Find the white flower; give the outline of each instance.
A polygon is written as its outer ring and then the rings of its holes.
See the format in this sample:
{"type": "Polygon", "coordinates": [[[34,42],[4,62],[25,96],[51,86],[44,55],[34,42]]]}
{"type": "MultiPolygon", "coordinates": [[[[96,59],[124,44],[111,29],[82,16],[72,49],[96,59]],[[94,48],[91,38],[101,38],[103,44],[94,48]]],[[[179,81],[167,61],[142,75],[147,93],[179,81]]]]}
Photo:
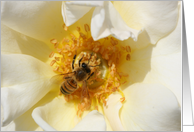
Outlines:
{"type": "Polygon", "coordinates": [[[164,3],[158,2],[132,2],[134,1],[128,2],[120,2],[100,1],[96,1],[92,2],[88,1],[72,1],[70,2],[63,2],[62,7],[62,11],[63,19],[66,25],[69,26],[73,24],[91,10],[93,13],[91,19],[91,33],[94,40],[96,40],[112,35],[116,38],[120,40],[124,40],[130,37],[137,41],[138,35],[145,29],[148,34],[151,43],[155,44],[158,40],[168,34],[174,29],[176,25],[177,15],[177,4],[173,2],[168,2],[164,3]],[[94,8],[96,9],[91,9],[94,8]]]}
{"type": "Polygon", "coordinates": [[[128,39],[130,37],[134,39],[136,42],[139,32],[140,34],[140,31],[133,29],[127,26],[119,14],[116,10],[113,5],[110,1],[98,1],[94,2],[88,1],[74,1],[70,2],[63,2],[62,7],[62,13],[65,24],[68,26],[72,25],[74,23],[82,17],[89,11],[93,8],[91,7],[95,7],[95,9],[94,9],[91,21],[91,33],[94,40],[96,40],[112,35],[116,38],[122,40],[128,39]]]}
{"type": "Polygon", "coordinates": [[[1,130],[97,130],[145,130],[149,131],[152,130],[156,131],[169,130],[178,131],[181,127],[181,36],[181,9],[177,2],[110,2],[91,3],[91,5],[97,7],[92,11],[90,6],[80,6],[76,2],[74,6],[70,2],[67,4],[61,2],[41,1],[31,2],[27,1],[15,2],[2,2],[1,19],[1,50],[2,54],[1,61],[1,88],[1,100],[3,121],[1,130]],[[120,101],[121,96],[118,93],[112,94],[108,97],[107,105],[98,111],[85,112],[81,121],[76,120],[76,111],[73,103],[66,102],[62,97],[57,97],[57,92],[56,85],[49,82],[50,78],[55,75],[49,65],[50,61],[48,56],[53,49],[50,45],[50,40],[54,38],[61,41],[63,37],[69,34],[62,29],[63,21],[61,10],[61,5],[64,14],[66,12],[65,21],[69,31],[75,32],[75,28],[86,23],[91,24],[91,33],[95,40],[105,37],[111,34],[115,37],[121,40],[128,39],[124,41],[118,41],[122,45],[130,45],[132,52],[130,61],[120,60],[126,62],[118,67],[125,70],[129,74],[128,81],[130,82],[120,87],[125,95],[126,100],[123,105],[120,101]],[[79,11],[78,18],[75,14],[75,19],[70,19],[73,15],[67,15],[67,8],[69,13],[76,14],[75,5],[77,9],[82,9],[84,12],[79,11]],[[121,26],[117,27],[120,23],[125,23],[126,30],[121,32],[119,29],[124,29],[121,26]],[[113,23],[116,21],[111,12],[118,14],[118,23],[113,23]],[[130,38],[129,32],[135,35],[136,42],[130,38]],[[111,23],[115,26],[110,27],[105,24],[111,23]],[[107,28],[108,32],[102,32],[100,31],[107,28]],[[106,12],[111,9],[109,16],[106,12]],[[140,29],[144,32],[139,34],[140,29]],[[122,35],[118,35],[118,30],[122,35]],[[102,13],[101,18],[99,13],[102,13]],[[95,25],[95,22],[100,25],[95,25]]]}

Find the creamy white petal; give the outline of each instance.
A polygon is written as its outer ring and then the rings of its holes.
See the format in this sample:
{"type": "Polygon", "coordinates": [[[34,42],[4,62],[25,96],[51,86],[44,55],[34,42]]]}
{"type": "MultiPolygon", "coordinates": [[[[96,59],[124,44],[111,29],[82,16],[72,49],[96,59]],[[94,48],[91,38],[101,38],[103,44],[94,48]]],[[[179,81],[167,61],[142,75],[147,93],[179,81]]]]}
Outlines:
{"type": "Polygon", "coordinates": [[[74,5],[85,6],[94,7],[103,6],[104,5],[104,1],[67,1],[66,4],[70,5],[74,5]]]}
{"type": "Polygon", "coordinates": [[[124,40],[129,38],[130,37],[134,39],[134,41],[137,41],[138,36],[141,31],[139,30],[133,29],[127,26],[127,24],[125,23],[120,15],[114,7],[112,3],[108,1],[107,1],[105,2],[104,3],[104,7],[96,7],[93,14],[91,24],[91,33],[94,40],[97,40],[108,36],[111,35],[120,40],[124,40]]]}
{"type": "Polygon", "coordinates": [[[107,99],[107,105],[102,108],[104,108],[104,112],[106,116],[107,117],[110,124],[114,132],[115,131],[123,131],[125,130],[123,126],[122,125],[119,115],[119,111],[122,106],[122,102],[121,104],[120,99],[121,98],[123,97],[118,93],[113,93],[115,94],[111,94],[107,99]]]}
{"type": "MultiPolygon", "coordinates": [[[[113,130],[107,117],[105,116],[103,116],[105,120],[106,128],[107,129],[103,131],[113,131],[113,130]]],[[[82,118],[82,119],[86,117],[84,116],[87,116],[90,111],[84,111],[82,117],[81,118],[76,118],[78,117],[75,118],[78,123],[79,123],[79,122],[81,119],[82,118]],[[78,119],[78,120],[77,121],[77,119],[78,119]]],[[[103,106],[101,105],[99,105],[98,108],[98,112],[102,114],[103,115],[105,115],[103,106]]]]}
{"type": "Polygon", "coordinates": [[[41,109],[36,108],[35,110],[34,108],[34,112],[33,110],[32,116],[36,123],[45,131],[55,131],[57,130],[52,127],[46,122],[45,123],[45,119],[48,115],[45,114],[43,110],[42,112],[41,109]]]}
{"type": "Polygon", "coordinates": [[[50,78],[54,75],[50,66],[28,55],[14,54],[5,55],[3,54],[1,58],[2,69],[1,70],[1,88],[2,86],[1,93],[1,103],[3,107],[4,111],[4,118],[1,126],[5,126],[28,110],[50,91],[53,85],[49,83],[50,78]]]}
{"type": "Polygon", "coordinates": [[[94,110],[92,111],[83,118],[71,131],[106,131],[106,123],[103,115],[96,110],[94,110]]]}
{"type": "Polygon", "coordinates": [[[61,39],[68,33],[63,30],[63,19],[61,13],[61,6],[62,2],[60,1],[2,1],[1,8],[1,22],[7,26],[23,34],[39,40],[44,41],[49,43],[51,39],[55,38],[59,40],[63,40],[61,39]]]}
{"type": "Polygon", "coordinates": [[[122,123],[126,130],[131,131],[163,131],[180,131],[181,129],[181,108],[180,108],[177,100],[175,95],[167,88],[164,86],[160,84],[147,84],[141,83],[137,84],[134,84],[123,90],[126,100],[121,110],[120,116],[122,123]]]}
{"type": "Polygon", "coordinates": [[[68,26],[69,26],[73,24],[87,13],[92,7],[87,6],[83,6],[68,4],[66,2],[62,2],[62,12],[63,20],[67,27],[68,26]]]}
{"type": "Polygon", "coordinates": [[[176,27],[170,34],[159,41],[158,41],[157,45],[153,50],[152,56],[154,57],[159,56],[171,54],[176,53],[180,53],[181,51],[181,40],[182,42],[181,37],[182,37],[181,34],[182,17],[182,13],[181,2],[178,7],[179,7],[179,13],[178,22],[176,27]]]}
{"type": "MultiPolygon", "coordinates": [[[[32,38],[22,34],[10,28],[3,24],[1,24],[1,53],[4,54],[24,54],[32,56],[44,62],[46,62],[48,59],[48,57],[52,50],[48,47],[50,46],[46,44],[40,41],[36,40],[32,38]]],[[[49,45],[52,46],[51,44],[49,45]]]]}
{"type": "MultiPolygon", "coordinates": [[[[127,62],[121,64],[120,68],[125,69],[130,69],[125,72],[129,74],[129,77],[130,83],[144,82],[147,83],[160,83],[169,88],[176,96],[178,100],[180,106],[182,105],[181,100],[182,78],[182,70],[181,49],[181,9],[179,12],[179,21],[177,26],[173,32],[164,38],[157,42],[156,46],[149,46],[138,50],[138,49],[134,50],[132,54],[131,55],[131,61],[127,62]]],[[[125,87],[128,85],[124,86],[125,87]]]]}
{"type": "Polygon", "coordinates": [[[151,45],[148,47],[140,50],[134,51],[134,52],[131,56],[131,60],[128,62],[124,63],[119,67],[122,69],[129,69],[125,71],[128,75],[129,75],[128,80],[130,80],[128,84],[122,86],[123,89],[129,85],[135,83],[141,82],[148,83],[160,83],[164,85],[170,89],[176,96],[181,106],[181,102],[182,74],[182,73],[181,52],[177,53],[164,55],[158,56],[153,56],[151,55],[154,49],[151,45]]]}
{"type": "Polygon", "coordinates": [[[58,95],[58,91],[52,91],[54,92],[50,92],[47,94],[37,103],[27,111],[23,114],[14,120],[8,125],[4,127],[1,127],[1,130],[4,131],[43,131],[43,129],[39,126],[38,126],[34,120],[31,115],[33,111],[35,108],[40,106],[51,101],[52,100],[58,95]]]}
{"type": "Polygon", "coordinates": [[[146,30],[150,38],[150,42],[155,45],[157,41],[163,37],[169,34],[176,26],[178,18],[178,2],[176,1],[116,1],[112,3],[116,9],[129,27],[139,30],[143,28],[146,30]]]}
{"type": "Polygon", "coordinates": [[[63,96],[58,96],[60,97],[56,97],[51,101],[42,106],[38,107],[32,111],[32,116],[34,120],[42,129],[48,131],[46,130],[51,130],[55,129],[58,131],[66,131],[70,130],[75,126],[74,122],[74,118],[76,115],[76,111],[73,103],[69,102],[67,103],[64,98],[63,96]],[[48,127],[49,126],[51,127],[48,127]]]}
{"type": "Polygon", "coordinates": [[[61,131],[68,130],[76,131],[79,130],[85,131],[92,130],[106,130],[106,124],[103,115],[96,111],[93,111],[88,114],[76,125],[74,121],[76,117],[76,111],[73,103],[69,102],[66,102],[64,98],[61,96],[62,97],[57,97],[53,100],[44,106],[38,107],[33,111],[32,116],[37,124],[43,129],[47,131],[59,130],[61,131]]]}
{"type": "Polygon", "coordinates": [[[181,5],[179,5],[179,20],[177,26],[173,32],[166,37],[162,39],[158,42],[157,46],[153,48],[152,58],[153,62],[153,66],[151,67],[155,67],[151,70],[153,71],[151,76],[147,76],[149,77],[144,81],[148,81],[155,80],[154,82],[159,82],[163,84],[171,90],[173,91],[179,101],[180,107],[182,103],[181,104],[182,79],[182,64],[181,41],[181,36],[182,10],[181,5]],[[158,71],[157,73],[154,71],[158,71]],[[160,76],[157,75],[160,74],[160,76]]]}
{"type": "Polygon", "coordinates": [[[92,7],[104,6],[103,5],[104,1],[72,1],[70,2],[62,2],[62,14],[64,22],[67,25],[65,26],[69,26],[73,24],[81,18],[88,12],[92,9],[92,7]]]}

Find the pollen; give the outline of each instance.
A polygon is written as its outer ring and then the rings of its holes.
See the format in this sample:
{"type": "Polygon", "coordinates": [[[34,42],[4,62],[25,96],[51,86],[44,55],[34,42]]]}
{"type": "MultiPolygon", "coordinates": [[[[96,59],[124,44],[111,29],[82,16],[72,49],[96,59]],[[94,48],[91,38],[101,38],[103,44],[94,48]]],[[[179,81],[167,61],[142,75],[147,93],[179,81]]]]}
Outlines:
{"type": "Polygon", "coordinates": [[[130,46],[124,46],[118,43],[121,42],[115,38],[110,36],[97,41],[94,41],[91,35],[90,31],[90,27],[88,24],[84,24],[82,30],[81,27],[76,27],[75,32],[78,32],[74,34],[68,30],[68,28],[64,23],[63,29],[70,34],[64,37],[61,41],[54,38],[50,40],[51,43],[55,49],[49,54],[49,58],[52,59],[49,65],[53,67],[53,71],[57,74],[65,74],[73,71],[72,66],[73,58],[75,54],[76,56],[74,61],[75,67],[79,67],[79,61],[82,57],[81,63],[89,64],[91,73],[95,73],[87,80],[87,85],[88,97],[82,94],[82,85],[79,86],[76,91],[67,95],[63,95],[60,91],[58,96],[64,96],[64,99],[68,102],[74,102],[77,111],[77,115],[81,117],[84,111],[89,110],[99,110],[99,107],[106,106],[107,102],[106,100],[111,93],[118,92],[123,96],[120,100],[121,104],[125,102],[125,97],[120,87],[122,85],[126,83],[129,75],[119,69],[118,67],[121,62],[122,58],[125,60],[130,61],[131,59],[131,55],[132,51],[130,46]]]}

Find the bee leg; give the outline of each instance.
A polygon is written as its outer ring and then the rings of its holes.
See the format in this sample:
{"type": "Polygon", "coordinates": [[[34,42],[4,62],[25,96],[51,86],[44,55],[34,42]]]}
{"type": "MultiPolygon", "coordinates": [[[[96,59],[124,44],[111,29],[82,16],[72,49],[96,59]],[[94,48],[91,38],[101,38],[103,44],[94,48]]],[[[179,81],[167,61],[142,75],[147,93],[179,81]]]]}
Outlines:
{"type": "Polygon", "coordinates": [[[59,91],[58,95],[62,95],[61,91],[59,89],[59,91]]]}
{"type": "Polygon", "coordinates": [[[89,99],[90,98],[88,90],[87,83],[85,80],[83,83],[81,94],[81,102],[85,101],[84,100],[84,98],[89,99]]]}
{"type": "Polygon", "coordinates": [[[90,75],[87,79],[88,80],[94,73],[94,72],[91,74],[90,75]]]}
{"type": "Polygon", "coordinates": [[[72,68],[74,71],[74,64],[76,56],[75,54],[72,62],[72,68]]]}
{"type": "Polygon", "coordinates": [[[79,61],[79,66],[80,68],[80,63],[82,60],[84,56],[84,54],[81,59],[79,61]]]}

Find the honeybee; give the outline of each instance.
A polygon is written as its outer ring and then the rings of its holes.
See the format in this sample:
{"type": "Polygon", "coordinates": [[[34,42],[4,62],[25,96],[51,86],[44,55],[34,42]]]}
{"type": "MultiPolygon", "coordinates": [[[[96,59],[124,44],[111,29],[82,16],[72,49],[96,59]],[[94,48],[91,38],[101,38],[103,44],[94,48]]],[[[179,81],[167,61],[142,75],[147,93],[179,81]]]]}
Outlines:
{"type": "Polygon", "coordinates": [[[90,67],[94,67],[99,66],[99,65],[94,66],[90,66],[89,63],[89,62],[91,58],[92,54],[91,54],[87,64],[85,63],[81,63],[82,60],[84,56],[79,60],[79,67],[77,67],[75,68],[74,66],[76,55],[74,55],[72,63],[72,72],[67,73],[63,74],[57,75],[51,78],[52,82],[57,83],[61,82],[60,83],[60,92],[65,95],[69,95],[76,91],[79,87],[79,84],[82,84],[82,94],[81,92],[82,98],[85,97],[89,98],[89,95],[87,85],[87,81],[94,73],[93,71],[91,74],[91,70],[90,67]]]}

